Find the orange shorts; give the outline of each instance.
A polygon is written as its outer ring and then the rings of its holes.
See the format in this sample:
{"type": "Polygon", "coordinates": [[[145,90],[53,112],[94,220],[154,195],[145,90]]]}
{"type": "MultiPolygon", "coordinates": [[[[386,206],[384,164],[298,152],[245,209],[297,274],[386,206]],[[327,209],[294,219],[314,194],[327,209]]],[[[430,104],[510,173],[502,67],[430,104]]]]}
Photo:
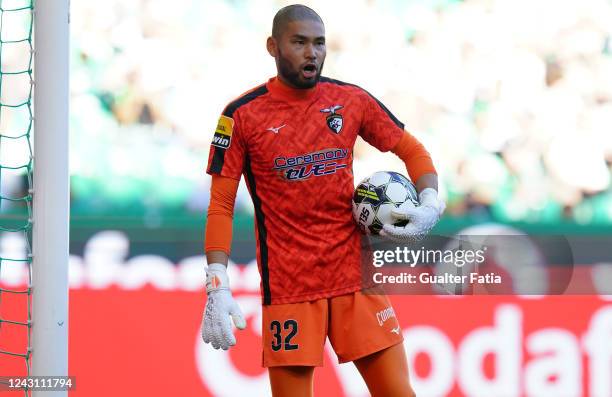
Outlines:
{"type": "Polygon", "coordinates": [[[387,295],[377,294],[368,294],[358,291],[345,295],[306,302],[263,306],[262,330],[263,340],[263,367],[286,366],[322,366],[325,340],[328,337],[340,363],[356,360],[404,341],[401,329],[387,295]]]}

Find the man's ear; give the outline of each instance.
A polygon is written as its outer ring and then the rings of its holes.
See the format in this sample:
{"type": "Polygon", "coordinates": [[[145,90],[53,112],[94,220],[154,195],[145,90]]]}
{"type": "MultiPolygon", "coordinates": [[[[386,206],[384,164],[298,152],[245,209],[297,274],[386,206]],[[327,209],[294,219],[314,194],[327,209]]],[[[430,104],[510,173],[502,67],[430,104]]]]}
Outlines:
{"type": "Polygon", "coordinates": [[[266,47],[268,52],[272,57],[276,58],[278,53],[278,49],[276,40],[272,37],[271,36],[267,38],[266,47]]]}

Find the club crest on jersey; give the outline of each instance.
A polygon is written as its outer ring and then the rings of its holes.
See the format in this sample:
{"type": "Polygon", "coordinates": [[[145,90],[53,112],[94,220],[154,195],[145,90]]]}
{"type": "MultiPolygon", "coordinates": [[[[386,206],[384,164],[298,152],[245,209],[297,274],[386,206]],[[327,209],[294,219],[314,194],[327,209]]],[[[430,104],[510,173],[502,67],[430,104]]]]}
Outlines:
{"type": "Polygon", "coordinates": [[[320,112],[325,113],[330,113],[326,118],[327,125],[333,133],[338,134],[341,132],[343,125],[343,118],[341,114],[336,113],[336,111],[344,107],[341,105],[334,105],[328,108],[321,109],[320,112]]]}
{"type": "Polygon", "coordinates": [[[229,148],[231,143],[231,138],[233,130],[234,122],[232,118],[222,115],[219,120],[213,138],[212,145],[220,148],[225,149],[229,148]]]}

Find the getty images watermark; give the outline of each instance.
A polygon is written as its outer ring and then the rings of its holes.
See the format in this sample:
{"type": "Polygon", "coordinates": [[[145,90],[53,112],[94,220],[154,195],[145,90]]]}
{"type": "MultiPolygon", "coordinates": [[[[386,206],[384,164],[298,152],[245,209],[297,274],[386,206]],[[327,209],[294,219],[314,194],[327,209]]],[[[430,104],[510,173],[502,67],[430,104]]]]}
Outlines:
{"type": "Polygon", "coordinates": [[[454,266],[458,269],[454,272],[444,271],[439,273],[419,272],[411,272],[403,271],[398,274],[385,274],[381,271],[373,273],[373,281],[377,284],[394,283],[415,284],[463,284],[467,283],[488,284],[501,284],[504,275],[500,272],[490,271],[484,274],[476,271],[477,267],[485,262],[486,246],[481,249],[455,250],[426,249],[422,246],[416,249],[410,249],[405,246],[387,250],[381,249],[373,251],[373,266],[379,268],[388,263],[399,264],[407,266],[411,269],[415,268],[417,264],[430,263],[447,266],[454,266]],[[467,274],[462,274],[460,270],[467,264],[471,264],[471,271],[467,274]]]}
{"type": "Polygon", "coordinates": [[[580,242],[571,242],[564,236],[534,236],[521,233],[499,235],[457,235],[452,237],[438,236],[429,236],[421,241],[400,245],[377,237],[362,240],[362,281],[365,289],[374,286],[382,286],[387,294],[455,294],[460,295],[495,294],[512,295],[612,294],[612,284],[601,280],[612,278],[612,265],[605,259],[609,257],[609,241],[602,241],[598,249],[593,243],[594,239],[586,240],[583,247],[580,242]],[[575,251],[579,252],[580,264],[576,265],[575,251]]]}

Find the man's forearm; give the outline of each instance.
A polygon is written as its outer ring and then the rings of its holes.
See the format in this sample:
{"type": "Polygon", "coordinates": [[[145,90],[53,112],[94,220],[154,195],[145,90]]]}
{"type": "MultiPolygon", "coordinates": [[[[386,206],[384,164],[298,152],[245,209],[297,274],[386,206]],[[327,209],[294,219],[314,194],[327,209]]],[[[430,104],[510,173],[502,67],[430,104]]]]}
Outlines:
{"type": "Polygon", "coordinates": [[[234,204],[238,188],[239,181],[228,177],[224,177],[217,175],[213,175],[211,185],[211,197],[208,212],[205,233],[205,242],[204,247],[206,254],[208,263],[220,263],[227,266],[231,243],[232,233],[232,219],[234,204]]]}

